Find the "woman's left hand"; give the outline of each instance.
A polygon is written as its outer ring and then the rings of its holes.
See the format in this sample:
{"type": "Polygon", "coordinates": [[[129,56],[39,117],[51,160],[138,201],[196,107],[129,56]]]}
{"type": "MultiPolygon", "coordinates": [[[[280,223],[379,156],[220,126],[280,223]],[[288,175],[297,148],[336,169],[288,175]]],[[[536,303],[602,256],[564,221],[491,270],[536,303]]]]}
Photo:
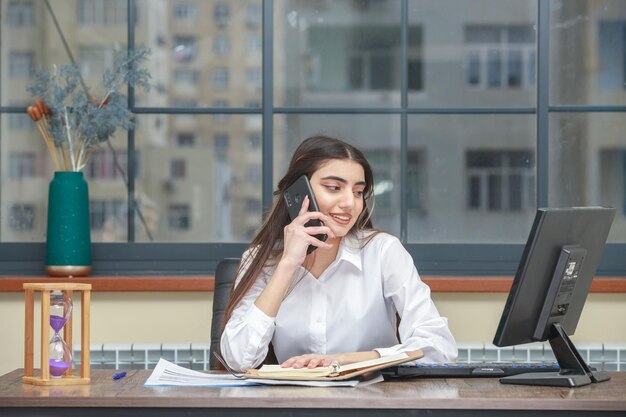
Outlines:
{"type": "Polygon", "coordinates": [[[306,354],[304,355],[296,356],[289,359],[282,363],[280,367],[292,367],[298,369],[306,367],[309,368],[313,368],[321,366],[330,366],[334,362],[341,364],[341,361],[339,355],[311,354],[306,354]]]}

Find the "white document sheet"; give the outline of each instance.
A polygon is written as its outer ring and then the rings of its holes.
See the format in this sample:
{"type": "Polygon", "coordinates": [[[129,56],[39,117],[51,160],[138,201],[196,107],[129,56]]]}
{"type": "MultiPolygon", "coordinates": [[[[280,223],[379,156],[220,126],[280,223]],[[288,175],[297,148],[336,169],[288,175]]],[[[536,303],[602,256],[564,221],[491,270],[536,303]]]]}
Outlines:
{"type": "Polygon", "coordinates": [[[302,381],[280,380],[252,379],[239,379],[232,375],[226,373],[214,374],[191,370],[180,366],[161,358],[151,374],[144,384],[146,386],[186,386],[209,387],[245,386],[262,385],[293,385],[313,387],[353,387],[370,385],[383,380],[382,376],[363,381],[356,380],[330,381],[302,381]]]}

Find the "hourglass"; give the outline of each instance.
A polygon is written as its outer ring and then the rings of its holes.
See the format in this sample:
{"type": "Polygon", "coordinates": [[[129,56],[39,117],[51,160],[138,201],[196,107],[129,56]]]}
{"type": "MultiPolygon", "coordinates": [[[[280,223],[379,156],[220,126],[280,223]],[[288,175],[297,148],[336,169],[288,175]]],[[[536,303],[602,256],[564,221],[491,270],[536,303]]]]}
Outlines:
{"type": "Polygon", "coordinates": [[[90,284],[58,283],[27,283],[23,285],[25,292],[26,311],[25,332],[25,361],[23,382],[38,385],[63,385],[86,384],[90,383],[89,325],[90,284]],[[72,299],[74,291],[80,292],[82,296],[81,303],[81,364],[80,377],[72,375],[72,321],[73,303],[72,299]],[[41,291],[41,360],[40,377],[33,376],[34,316],[34,291],[41,291]],[[50,329],[54,334],[50,338],[50,329]]]}
{"type": "Polygon", "coordinates": [[[72,353],[68,346],[61,336],[60,331],[66,324],[71,317],[73,305],[70,291],[54,290],[50,294],[50,317],[49,319],[50,325],[54,332],[49,344],[49,369],[50,375],[54,378],[59,378],[72,366],[72,353]]]}

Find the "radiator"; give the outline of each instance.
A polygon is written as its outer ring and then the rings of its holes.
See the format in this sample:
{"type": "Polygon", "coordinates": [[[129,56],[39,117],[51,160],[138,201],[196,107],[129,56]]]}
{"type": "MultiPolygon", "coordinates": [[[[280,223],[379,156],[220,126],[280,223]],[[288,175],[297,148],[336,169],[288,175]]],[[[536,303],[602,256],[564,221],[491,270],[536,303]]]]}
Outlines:
{"type": "MultiPolygon", "coordinates": [[[[160,358],[194,370],[208,370],[210,347],[208,343],[153,343],[149,344],[93,344],[90,349],[91,369],[153,369],[160,358]]],[[[536,343],[513,347],[500,348],[491,344],[479,343],[458,343],[459,352],[458,363],[485,362],[518,362],[551,363],[556,360],[548,343],[536,343]]],[[[576,346],[583,359],[591,366],[599,370],[612,371],[626,371],[626,344],[596,343],[581,343],[576,346]]],[[[80,347],[76,347],[74,354],[75,363],[80,364],[80,347]]]]}

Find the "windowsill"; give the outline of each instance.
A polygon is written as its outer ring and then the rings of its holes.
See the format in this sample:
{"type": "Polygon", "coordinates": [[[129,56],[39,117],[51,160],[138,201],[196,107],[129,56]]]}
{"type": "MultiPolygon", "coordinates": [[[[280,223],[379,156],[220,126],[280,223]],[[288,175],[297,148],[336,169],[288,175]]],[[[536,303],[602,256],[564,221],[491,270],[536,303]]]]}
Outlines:
{"type": "MultiPolygon", "coordinates": [[[[95,276],[83,278],[53,278],[42,276],[12,276],[0,277],[0,292],[22,292],[24,282],[44,282],[48,283],[73,281],[91,284],[93,292],[194,292],[201,291],[210,292],[214,290],[214,279],[212,275],[189,275],[185,276],[95,276]]],[[[430,277],[422,277],[425,283],[429,285],[432,292],[490,293],[507,293],[510,289],[512,282],[512,277],[502,276],[432,276],[430,277]]],[[[590,292],[595,293],[626,293],[626,278],[620,277],[598,277],[593,280],[590,292]]]]}

